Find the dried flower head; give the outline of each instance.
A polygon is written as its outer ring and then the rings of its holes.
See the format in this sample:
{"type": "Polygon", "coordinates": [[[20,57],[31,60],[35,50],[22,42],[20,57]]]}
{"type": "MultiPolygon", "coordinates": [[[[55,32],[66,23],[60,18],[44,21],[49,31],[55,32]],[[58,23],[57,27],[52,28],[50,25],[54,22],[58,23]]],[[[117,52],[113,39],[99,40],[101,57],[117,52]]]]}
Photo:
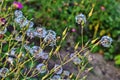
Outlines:
{"type": "Polygon", "coordinates": [[[9,54],[10,55],[15,56],[16,50],[16,48],[12,48],[9,54]]]}
{"type": "Polygon", "coordinates": [[[58,65],[59,66],[61,65],[55,64],[54,69],[55,73],[57,74],[61,74],[63,70],[63,68],[61,67],[58,69],[58,65]]]}
{"type": "MultiPolygon", "coordinates": [[[[14,20],[17,24],[22,25],[24,21],[25,20],[26,20],[24,16],[20,17],[15,18],[15,20],[14,20]]],[[[24,26],[19,26],[22,27],[24,26]]]]}
{"type": "Polygon", "coordinates": [[[39,71],[39,73],[45,73],[47,70],[47,66],[45,64],[41,63],[42,64],[38,64],[36,68],[37,71],[39,71]]]}
{"type": "Polygon", "coordinates": [[[82,14],[77,15],[75,18],[77,24],[81,24],[82,22],[82,24],[86,23],[86,16],[85,15],[81,13],[82,14]]]}
{"type": "Polygon", "coordinates": [[[70,58],[74,57],[74,58],[78,57],[73,53],[71,53],[70,56],[70,58]]]}
{"type": "Polygon", "coordinates": [[[73,58],[73,63],[77,65],[81,63],[81,61],[77,56],[74,60],[73,58]]]}
{"type": "Polygon", "coordinates": [[[22,9],[23,7],[22,3],[14,1],[13,4],[14,7],[18,9],[22,9]]]}
{"type": "Polygon", "coordinates": [[[48,53],[44,52],[42,53],[40,53],[40,57],[43,59],[48,59],[49,57],[48,53]]]}
{"type": "Polygon", "coordinates": [[[7,32],[7,28],[4,28],[4,30],[0,31],[0,34],[5,34],[7,32]]]}
{"type": "Polygon", "coordinates": [[[56,35],[55,31],[51,30],[48,30],[47,33],[47,35],[53,35],[51,36],[56,37],[56,35]]]}
{"type": "Polygon", "coordinates": [[[22,35],[19,35],[15,37],[15,40],[19,42],[22,41],[22,35]]]}
{"type": "Polygon", "coordinates": [[[79,65],[81,63],[81,59],[79,57],[75,56],[75,54],[73,53],[70,55],[70,58],[73,58],[72,60],[74,64],[79,65]],[[74,58],[73,57],[74,57],[74,58]]]}
{"type": "Polygon", "coordinates": [[[34,33],[35,31],[33,29],[29,28],[26,32],[27,36],[31,38],[30,39],[34,38],[35,37],[34,33]]]}
{"type": "Polygon", "coordinates": [[[7,60],[9,63],[13,65],[13,61],[14,61],[12,57],[8,57],[7,60]]]}
{"type": "Polygon", "coordinates": [[[21,29],[23,27],[26,27],[29,23],[30,22],[26,19],[24,19],[24,20],[20,25],[21,29]]]}
{"type": "Polygon", "coordinates": [[[10,52],[5,54],[8,55],[8,59],[9,57],[12,58],[16,58],[16,53],[15,55],[16,51],[16,48],[12,48],[10,52]]]}
{"type": "Polygon", "coordinates": [[[113,40],[111,40],[113,39],[108,36],[103,36],[100,41],[100,44],[104,47],[110,47],[111,45],[113,40]]]}
{"type": "Polygon", "coordinates": [[[1,68],[0,71],[0,76],[2,77],[6,77],[6,75],[9,71],[8,68],[1,68]]]}
{"type": "Polygon", "coordinates": [[[47,32],[45,28],[40,27],[36,27],[35,32],[34,34],[36,34],[34,35],[40,38],[44,38],[46,36],[47,32]]]}
{"type": "Polygon", "coordinates": [[[37,58],[40,59],[38,58],[44,59],[48,59],[49,56],[48,53],[46,53],[42,51],[39,53],[34,54],[34,56],[37,60],[37,58]]]}
{"type": "Polygon", "coordinates": [[[31,21],[30,20],[28,25],[30,29],[31,28],[34,26],[34,23],[31,21]]]}
{"type": "Polygon", "coordinates": [[[42,54],[43,52],[43,50],[38,46],[34,46],[30,49],[30,53],[35,56],[39,54],[42,54]]]}
{"type": "Polygon", "coordinates": [[[23,17],[23,14],[21,10],[15,10],[14,14],[15,14],[16,17],[23,17]]]}
{"type": "Polygon", "coordinates": [[[64,70],[62,75],[66,76],[70,76],[70,72],[66,70],[64,70]]]}
{"type": "Polygon", "coordinates": [[[49,46],[53,46],[56,45],[56,33],[54,31],[50,30],[49,31],[48,29],[47,34],[44,39],[44,42],[46,42],[50,44],[49,46]]]}
{"type": "Polygon", "coordinates": [[[61,78],[61,76],[59,75],[55,75],[49,80],[60,80],[61,78]]]}

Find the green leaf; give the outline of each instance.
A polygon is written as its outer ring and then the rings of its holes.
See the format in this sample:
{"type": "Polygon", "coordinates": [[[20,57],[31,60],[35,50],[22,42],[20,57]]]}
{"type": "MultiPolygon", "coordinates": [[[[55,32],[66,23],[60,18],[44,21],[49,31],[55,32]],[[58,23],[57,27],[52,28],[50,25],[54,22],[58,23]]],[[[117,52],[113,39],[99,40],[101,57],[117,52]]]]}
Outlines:
{"type": "Polygon", "coordinates": [[[116,60],[120,59],[120,55],[117,55],[117,57],[116,55],[114,59],[116,60]]]}
{"type": "Polygon", "coordinates": [[[114,60],[115,58],[115,64],[120,65],[120,55],[116,55],[118,56],[115,56],[114,60]]]}
{"type": "Polygon", "coordinates": [[[9,45],[8,44],[4,44],[2,48],[3,51],[7,52],[8,50],[9,45]]]}
{"type": "Polygon", "coordinates": [[[99,46],[95,46],[93,50],[92,49],[92,53],[95,53],[99,51],[99,46]]]}
{"type": "Polygon", "coordinates": [[[120,65],[120,59],[116,61],[115,60],[115,64],[120,65]]]}

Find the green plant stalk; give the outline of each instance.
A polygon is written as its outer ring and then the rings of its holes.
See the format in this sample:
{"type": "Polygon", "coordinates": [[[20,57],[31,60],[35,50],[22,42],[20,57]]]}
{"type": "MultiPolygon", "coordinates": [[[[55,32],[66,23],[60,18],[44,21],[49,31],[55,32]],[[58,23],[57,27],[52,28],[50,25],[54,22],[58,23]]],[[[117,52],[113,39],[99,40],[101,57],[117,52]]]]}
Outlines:
{"type": "Polygon", "coordinates": [[[81,32],[82,42],[82,49],[84,47],[83,38],[83,26],[81,26],[82,30],[81,28],[81,32]]]}
{"type": "MultiPolygon", "coordinates": [[[[78,52],[76,50],[76,54],[71,58],[67,61],[62,64],[55,69],[57,70],[64,65],[71,61],[80,53],[84,50],[86,50],[84,48],[82,49],[78,52]]],[[[47,73],[42,79],[43,80],[45,80],[50,74],[54,73],[54,72],[53,68],[48,75],[47,73]]]]}

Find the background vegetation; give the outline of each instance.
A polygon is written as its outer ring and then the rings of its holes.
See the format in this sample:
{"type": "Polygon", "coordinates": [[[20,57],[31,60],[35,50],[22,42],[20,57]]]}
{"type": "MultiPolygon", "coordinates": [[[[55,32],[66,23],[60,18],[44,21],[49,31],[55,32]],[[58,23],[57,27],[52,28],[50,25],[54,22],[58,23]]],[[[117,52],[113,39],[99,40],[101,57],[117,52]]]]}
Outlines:
{"type": "MultiPolygon", "coordinates": [[[[13,66],[11,67],[10,67],[10,71],[6,79],[10,79],[9,78],[14,76],[15,78],[22,79],[27,79],[36,80],[36,76],[42,79],[45,79],[54,75],[55,74],[51,74],[54,72],[52,68],[50,71],[47,69],[49,73],[44,73],[45,74],[40,73],[40,75],[36,74],[34,69],[37,64],[42,62],[43,63],[48,66],[49,60],[51,59],[54,61],[59,59],[61,63],[59,67],[70,61],[68,60],[67,62],[67,58],[62,62],[59,54],[56,55],[60,48],[64,49],[68,39],[66,41],[65,38],[67,33],[73,36],[73,40],[70,41],[74,41],[76,45],[74,47],[76,53],[81,62],[80,64],[76,66],[76,62],[74,66],[74,67],[81,71],[81,72],[85,72],[87,69],[88,73],[92,68],[89,67],[88,61],[85,56],[78,55],[80,51],[77,51],[78,46],[82,46],[81,39],[82,41],[81,33],[81,29],[79,25],[75,22],[75,18],[77,14],[83,13],[86,17],[87,22],[84,26],[83,39],[84,37],[84,44],[88,42],[90,40],[94,40],[98,38],[100,39],[102,36],[106,35],[110,36],[113,40],[112,46],[109,48],[104,48],[100,46],[92,46],[92,53],[99,53],[103,55],[106,60],[110,60],[115,61],[115,64],[119,66],[120,64],[120,44],[120,26],[119,28],[120,22],[120,1],[118,0],[23,0],[17,0],[23,4],[23,8],[21,10],[26,18],[29,20],[34,22],[34,26],[36,27],[41,25],[47,29],[48,30],[54,30],[59,37],[56,37],[61,40],[57,43],[57,46],[53,48],[49,47],[45,48],[45,44],[43,43],[44,44],[39,43],[43,50],[48,50],[49,52],[49,59],[47,60],[39,60],[35,59],[32,55],[27,52],[23,46],[26,42],[26,38],[32,44],[30,44],[31,49],[34,45],[38,45],[38,43],[35,43],[43,40],[36,38],[35,37],[36,42],[33,42],[33,40],[28,39],[25,34],[25,30],[27,30],[27,28],[23,28],[21,29],[17,24],[13,22],[15,17],[14,14],[15,9],[14,9],[12,3],[13,5],[14,0],[5,0],[4,3],[1,3],[0,6],[1,7],[0,18],[2,17],[6,19],[8,23],[3,27],[6,27],[8,31],[5,33],[4,38],[0,36],[1,44],[0,54],[1,60],[0,67],[6,67],[13,66]],[[6,64],[10,61],[5,60],[9,58],[8,54],[11,50],[11,49],[15,47],[18,47],[15,52],[18,59],[14,59],[13,63],[6,64]],[[22,34],[23,36],[21,42],[14,41],[15,34],[13,35],[12,36],[12,31],[16,26],[16,30],[21,31],[15,35],[17,35],[22,34]],[[72,31],[73,28],[76,31],[72,31]],[[24,58],[22,54],[24,54],[24,58]]],[[[69,75],[69,78],[73,79],[77,79],[79,76],[78,74],[76,78],[73,74],[69,75]]],[[[85,51],[82,48],[80,52],[85,51]]],[[[83,79],[87,76],[85,75],[84,74],[83,79]]],[[[97,40],[94,42],[97,43],[97,40]]]]}

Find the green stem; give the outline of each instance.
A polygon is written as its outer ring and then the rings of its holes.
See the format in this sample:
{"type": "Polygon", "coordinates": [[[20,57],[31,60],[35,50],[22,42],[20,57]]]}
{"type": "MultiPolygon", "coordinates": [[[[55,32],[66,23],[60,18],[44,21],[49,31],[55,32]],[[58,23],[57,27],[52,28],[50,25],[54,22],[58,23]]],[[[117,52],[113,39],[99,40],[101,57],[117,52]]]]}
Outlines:
{"type": "Polygon", "coordinates": [[[83,39],[83,26],[81,26],[81,31],[82,43],[82,50],[84,46],[83,39]]]}

